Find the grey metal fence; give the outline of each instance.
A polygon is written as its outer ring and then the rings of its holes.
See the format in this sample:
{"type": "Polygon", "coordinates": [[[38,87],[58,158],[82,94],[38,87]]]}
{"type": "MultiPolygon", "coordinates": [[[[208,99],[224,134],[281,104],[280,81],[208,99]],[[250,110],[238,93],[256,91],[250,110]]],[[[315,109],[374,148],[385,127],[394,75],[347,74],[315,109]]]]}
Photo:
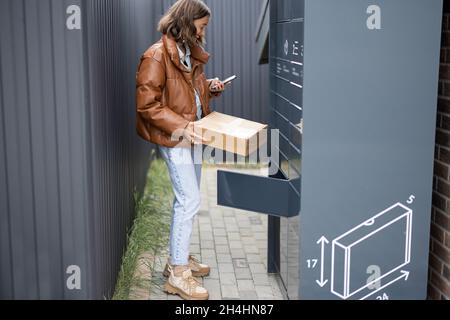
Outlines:
{"type": "MultiPolygon", "coordinates": [[[[128,231],[133,215],[133,191],[143,189],[153,146],[138,138],[135,129],[135,74],[140,55],[161,36],[156,31],[157,20],[173,1],[161,0],[1,0],[0,5],[0,256],[0,298],[47,299],[62,299],[108,298],[112,296],[128,231]]],[[[258,121],[267,121],[268,85],[267,66],[259,66],[255,34],[262,0],[208,0],[213,16],[209,32],[207,49],[212,55],[207,71],[208,76],[225,77],[236,73],[239,78],[221,99],[213,102],[216,110],[258,121]]]]}
{"type": "Polygon", "coordinates": [[[112,294],[133,212],[133,190],[143,190],[152,146],[139,139],[135,130],[135,73],[140,54],[158,37],[154,27],[162,9],[162,1],[128,0],[20,0],[1,0],[0,5],[0,112],[0,298],[47,299],[109,298],[112,294]]]}

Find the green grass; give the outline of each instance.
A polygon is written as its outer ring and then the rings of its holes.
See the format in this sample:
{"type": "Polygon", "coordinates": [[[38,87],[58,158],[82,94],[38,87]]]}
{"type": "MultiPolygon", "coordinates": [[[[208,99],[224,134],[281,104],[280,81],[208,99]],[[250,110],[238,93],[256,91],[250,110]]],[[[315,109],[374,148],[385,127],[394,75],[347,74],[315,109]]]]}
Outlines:
{"type": "MultiPolygon", "coordinates": [[[[173,198],[173,194],[167,168],[163,160],[155,158],[152,162],[147,177],[146,186],[143,194],[134,193],[136,216],[135,220],[128,236],[127,248],[122,260],[122,264],[113,300],[128,300],[132,286],[152,290],[152,283],[141,279],[136,279],[134,275],[139,257],[142,253],[147,252],[156,258],[167,246],[169,237],[171,209],[173,198]]],[[[153,271],[153,264],[149,268],[153,271]]]]}

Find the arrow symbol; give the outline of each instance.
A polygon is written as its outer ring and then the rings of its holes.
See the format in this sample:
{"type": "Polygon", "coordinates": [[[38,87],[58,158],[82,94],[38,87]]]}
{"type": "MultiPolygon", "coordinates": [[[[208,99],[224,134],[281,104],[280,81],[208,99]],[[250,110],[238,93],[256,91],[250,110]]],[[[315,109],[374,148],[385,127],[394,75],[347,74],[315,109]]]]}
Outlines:
{"type": "Polygon", "coordinates": [[[406,278],[403,280],[407,281],[410,273],[411,272],[402,270],[401,273],[402,273],[404,278],[406,278]]]}
{"type": "Polygon", "coordinates": [[[320,280],[316,280],[316,282],[320,287],[324,287],[325,285],[328,281],[328,279],[325,280],[324,277],[324,257],[325,245],[329,243],[329,242],[325,236],[322,236],[316,243],[321,245],[321,271],[320,280]]]}
{"type": "Polygon", "coordinates": [[[380,291],[394,283],[404,278],[404,281],[407,281],[410,273],[409,271],[401,270],[401,275],[393,280],[386,284],[374,291],[360,299],[360,300],[364,300],[369,297],[380,291]]]}

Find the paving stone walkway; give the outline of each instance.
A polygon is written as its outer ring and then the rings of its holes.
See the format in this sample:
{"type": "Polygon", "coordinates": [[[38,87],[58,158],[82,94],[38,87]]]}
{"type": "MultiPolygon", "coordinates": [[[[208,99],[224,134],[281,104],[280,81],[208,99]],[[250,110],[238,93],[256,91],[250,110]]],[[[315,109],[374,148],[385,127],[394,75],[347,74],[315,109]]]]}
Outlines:
{"type": "MultiPolygon", "coordinates": [[[[196,255],[202,262],[211,266],[211,275],[200,280],[209,292],[211,300],[235,300],[239,299],[254,300],[279,300],[283,299],[276,276],[267,273],[267,216],[251,212],[217,206],[217,167],[204,167],[202,173],[202,181],[201,185],[202,197],[201,209],[195,220],[191,244],[191,254],[196,255]]],[[[162,288],[165,282],[162,272],[167,259],[168,252],[157,259],[153,280],[156,286],[151,295],[151,300],[179,300],[178,296],[164,294],[162,288]]],[[[263,175],[267,169],[238,170],[242,172],[263,175]]]]}

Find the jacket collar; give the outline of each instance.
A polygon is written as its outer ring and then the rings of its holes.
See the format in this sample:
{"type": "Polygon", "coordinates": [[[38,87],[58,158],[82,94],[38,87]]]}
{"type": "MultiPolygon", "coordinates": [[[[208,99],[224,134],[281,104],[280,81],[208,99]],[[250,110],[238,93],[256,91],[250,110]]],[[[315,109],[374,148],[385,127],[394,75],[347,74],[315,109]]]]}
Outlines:
{"type": "MultiPolygon", "coordinates": [[[[177,46],[176,41],[171,37],[167,35],[162,35],[162,41],[169,55],[172,62],[181,70],[185,72],[189,72],[185,66],[181,64],[177,46]]],[[[197,45],[197,46],[191,48],[191,57],[192,71],[198,65],[207,63],[210,57],[209,53],[204,50],[201,46],[197,45]]]]}

